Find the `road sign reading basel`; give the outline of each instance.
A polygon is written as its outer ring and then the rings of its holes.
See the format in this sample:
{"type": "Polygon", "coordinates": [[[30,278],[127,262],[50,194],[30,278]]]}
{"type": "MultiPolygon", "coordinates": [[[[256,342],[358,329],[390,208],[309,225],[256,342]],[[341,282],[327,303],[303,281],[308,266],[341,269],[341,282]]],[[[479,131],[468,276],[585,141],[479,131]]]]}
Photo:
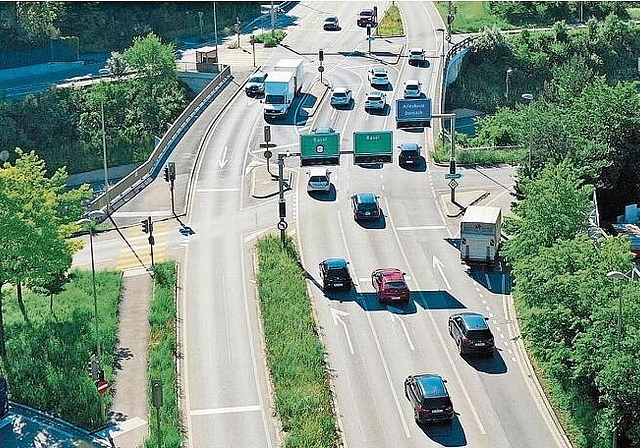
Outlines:
{"type": "Polygon", "coordinates": [[[396,99],[396,120],[397,128],[429,127],[432,116],[432,111],[431,98],[423,98],[419,99],[396,99]]]}
{"type": "Polygon", "coordinates": [[[388,163],[392,162],[393,154],[393,131],[357,131],[353,133],[353,140],[354,164],[380,163],[388,163]]]}
{"type": "Polygon", "coordinates": [[[340,133],[328,133],[326,134],[309,134],[300,136],[300,154],[301,166],[322,165],[339,165],[340,147],[340,133]]]}

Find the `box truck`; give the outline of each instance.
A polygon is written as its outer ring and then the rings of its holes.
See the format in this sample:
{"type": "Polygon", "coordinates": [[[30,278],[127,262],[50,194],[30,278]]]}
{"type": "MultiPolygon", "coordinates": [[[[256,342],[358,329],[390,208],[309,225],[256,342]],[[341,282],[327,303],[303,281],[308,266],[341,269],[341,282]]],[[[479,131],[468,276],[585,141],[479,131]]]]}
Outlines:
{"type": "Polygon", "coordinates": [[[265,84],[264,113],[265,117],[282,117],[286,116],[292,104],[294,99],[302,89],[303,85],[303,63],[302,59],[281,59],[275,66],[273,70],[267,76],[265,84]]]}
{"type": "Polygon", "coordinates": [[[466,210],[460,224],[460,252],[461,260],[467,262],[475,262],[494,263],[499,249],[501,234],[501,209],[498,207],[484,206],[469,206],[466,210]]]}

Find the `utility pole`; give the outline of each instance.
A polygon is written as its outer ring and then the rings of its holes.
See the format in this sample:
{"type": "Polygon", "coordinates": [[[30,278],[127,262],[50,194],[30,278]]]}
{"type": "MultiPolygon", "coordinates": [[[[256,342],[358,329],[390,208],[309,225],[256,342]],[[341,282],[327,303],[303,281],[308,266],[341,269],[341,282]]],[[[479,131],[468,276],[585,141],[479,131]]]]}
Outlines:
{"type": "Polygon", "coordinates": [[[280,220],[277,226],[280,231],[282,247],[284,248],[286,243],[285,238],[286,235],[285,232],[288,226],[288,225],[285,219],[286,217],[286,202],[284,196],[284,163],[286,155],[282,153],[278,153],[278,169],[279,177],[278,175],[279,191],[279,199],[278,203],[279,207],[279,216],[280,220]]]}
{"type": "Polygon", "coordinates": [[[104,98],[101,101],[101,119],[102,133],[103,155],[103,159],[105,191],[107,207],[110,202],[109,197],[109,193],[108,170],[107,161],[106,138],[105,126],[104,111],[104,98]]]}
{"type": "Polygon", "coordinates": [[[456,203],[455,190],[459,184],[455,180],[461,176],[456,172],[457,166],[455,148],[455,114],[450,113],[448,114],[432,114],[432,118],[442,118],[442,122],[443,134],[444,132],[444,119],[449,118],[450,120],[451,145],[449,167],[449,174],[444,177],[452,180],[449,182],[450,192],[450,202],[456,203]]]}
{"type": "Polygon", "coordinates": [[[164,177],[165,181],[169,183],[170,187],[171,201],[171,206],[172,212],[174,216],[176,215],[175,211],[174,194],[174,183],[176,176],[176,170],[174,162],[169,162],[167,166],[164,169],[164,177]]]}

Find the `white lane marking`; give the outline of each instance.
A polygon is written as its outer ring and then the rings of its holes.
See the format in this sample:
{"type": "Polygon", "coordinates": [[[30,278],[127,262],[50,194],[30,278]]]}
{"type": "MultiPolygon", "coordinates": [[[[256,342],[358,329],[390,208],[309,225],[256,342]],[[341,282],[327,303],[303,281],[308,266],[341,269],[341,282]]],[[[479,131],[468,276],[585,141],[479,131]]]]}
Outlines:
{"type": "Polygon", "coordinates": [[[391,319],[392,321],[396,321],[400,322],[400,324],[407,340],[410,348],[414,352],[415,348],[409,334],[406,326],[403,320],[395,314],[394,313],[390,313],[391,319]]]}
{"type": "Polygon", "coordinates": [[[228,147],[229,146],[225,145],[217,162],[220,169],[221,170],[223,170],[225,165],[231,160],[226,158],[228,147]]]}
{"type": "MultiPolygon", "coordinates": [[[[387,379],[389,385],[394,399],[397,410],[407,438],[411,438],[410,432],[399,402],[393,383],[391,379],[389,370],[381,348],[379,340],[371,319],[371,313],[365,312],[366,317],[374,338],[379,355],[382,362],[387,379]]],[[[351,256],[348,247],[345,234],[342,223],[340,212],[338,210],[338,220],[345,250],[349,259],[351,259],[351,256]]],[[[355,274],[352,278],[356,278],[355,274]]]]}
{"type": "Polygon", "coordinates": [[[396,230],[401,231],[405,231],[424,230],[441,230],[446,229],[446,226],[442,225],[433,225],[431,226],[401,226],[396,228],[396,230]]]}
{"type": "MultiPolygon", "coordinates": [[[[440,343],[443,348],[457,381],[459,386],[462,391],[464,396],[477,424],[481,434],[485,435],[486,433],[478,414],[468,393],[449,351],[446,347],[445,341],[432,313],[429,310],[426,300],[423,304],[426,312],[438,337],[440,343]]],[[[402,256],[407,267],[407,271],[413,276],[412,269],[401,243],[398,233],[395,228],[386,197],[382,199],[385,201],[388,218],[402,256]]],[[[368,312],[366,317],[370,318],[368,312]]]]}
{"type": "Polygon", "coordinates": [[[443,269],[444,265],[434,254],[432,263],[433,267],[437,267],[438,270],[444,281],[446,285],[448,290],[451,291],[451,286],[448,280],[445,275],[443,269]]]}
{"type": "Polygon", "coordinates": [[[252,405],[248,406],[229,407],[223,408],[205,409],[191,410],[189,414],[193,416],[204,415],[226,414],[230,413],[253,412],[261,410],[261,406],[257,405],[252,405]]]}
{"type": "Polygon", "coordinates": [[[237,188],[214,188],[210,189],[202,188],[195,191],[200,192],[206,193],[213,192],[237,192],[241,189],[237,188]]]}
{"type": "Polygon", "coordinates": [[[493,197],[493,199],[487,202],[485,205],[490,205],[496,201],[499,198],[505,194],[511,192],[508,190],[506,190],[501,193],[500,193],[493,197]]]}
{"type": "Polygon", "coordinates": [[[335,325],[341,324],[345,333],[350,352],[353,356],[354,353],[354,349],[350,335],[346,324],[341,317],[345,317],[349,315],[349,313],[330,307],[330,309],[334,324],[335,325]]]}

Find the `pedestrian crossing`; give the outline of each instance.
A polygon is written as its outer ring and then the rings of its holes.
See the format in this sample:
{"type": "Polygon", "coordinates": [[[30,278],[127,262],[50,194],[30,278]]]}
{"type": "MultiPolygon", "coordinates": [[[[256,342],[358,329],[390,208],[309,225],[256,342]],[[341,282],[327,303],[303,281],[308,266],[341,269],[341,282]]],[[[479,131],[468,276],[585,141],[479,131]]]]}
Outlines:
{"type": "MultiPolygon", "coordinates": [[[[122,232],[126,239],[126,242],[122,247],[116,263],[116,269],[123,270],[145,267],[151,268],[151,254],[149,240],[149,235],[142,232],[140,225],[122,230],[122,232]]],[[[168,249],[170,233],[177,232],[175,229],[176,225],[175,221],[158,221],[153,223],[153,231],[154,243],[153,248],[154,262],[159,263],[168,260],[172,258],[168,249]]]]}

